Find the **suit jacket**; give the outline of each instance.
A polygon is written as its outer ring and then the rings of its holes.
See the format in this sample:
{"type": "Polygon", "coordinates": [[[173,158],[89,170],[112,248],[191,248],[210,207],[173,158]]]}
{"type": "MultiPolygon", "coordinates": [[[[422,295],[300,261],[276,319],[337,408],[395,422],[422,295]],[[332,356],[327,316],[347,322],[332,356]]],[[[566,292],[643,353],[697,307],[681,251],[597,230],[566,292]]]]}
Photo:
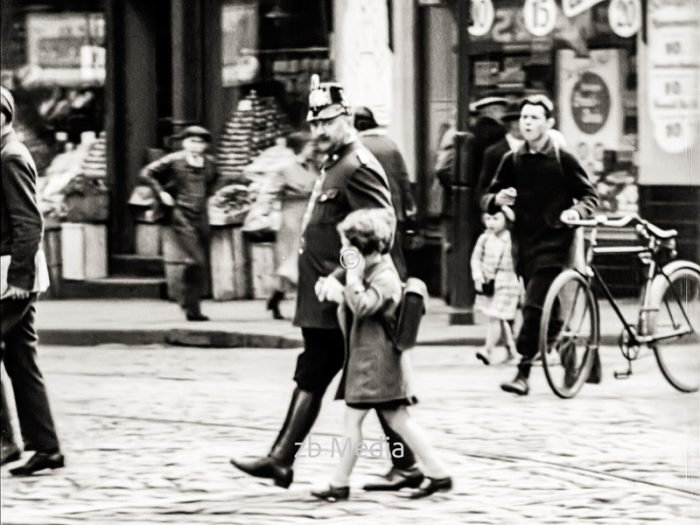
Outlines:
{"type": "Polygon", "coordinates": [[[341,242],[337,226],[350,212],[364,208],[380,208],[393,209],[386,174],[377,160],[359,141],[354,141],[342,147],[329,157],[322,168],[322,174],[317,184],[306,212],[298,260],[299,276],[296,313],[293,324],[307,328],[338,328],[338,322],[335,303],[329,302],[319,302],[314,291],[314,287],[318,279],[329,275],[341,267],[339,262],[341,242]]]}
{"type": "Polygon", "coordinates": [[[2,134],[1,153],[1,188],[0,256],[12,256],[7,271],[7,284],[33,291],[43,291],[49,283],[39,283],[37,276],[43,277],[46,273],[46,264],[41,247],[43,232],[43,219],[37,204],[36,188],[37,170],[33,159],[28,149],[18,138],[14,130],[10,127],[2,134]]]}
{"type": "Polygon", "coordinates": [[[509,144],[505,137],[486,149],[482,161],[482,168],[478,178],[477,189],[478,198],[481,199],[495,177],[497,170],[505,154],[511,151],[509,144]]]}
{"type": "Polygon", "coordinates": [[[415,208],[410,182],[405,162],[395,142],[385,134],[383,130],[372,129],[360,133],[360,139],[362,143],[377,159],[386,173],[390,188],[391,196],[398,222],[404,222],[406,215],[406,210],[415,208]]]}

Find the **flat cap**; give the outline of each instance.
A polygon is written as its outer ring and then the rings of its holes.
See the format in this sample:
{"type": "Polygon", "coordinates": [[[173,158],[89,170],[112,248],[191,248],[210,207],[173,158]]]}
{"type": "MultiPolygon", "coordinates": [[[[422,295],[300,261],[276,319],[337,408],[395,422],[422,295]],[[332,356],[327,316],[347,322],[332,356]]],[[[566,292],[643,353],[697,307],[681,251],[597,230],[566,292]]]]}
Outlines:
{"type": "Polygon", "coordinates": [[[211,133],[205,128],[201,126],[196,125],[192,125],[185,128],[177,137],[180,139],[185,139],[191,137],[198,137],[208,142],[211,142],[211,133]]]}

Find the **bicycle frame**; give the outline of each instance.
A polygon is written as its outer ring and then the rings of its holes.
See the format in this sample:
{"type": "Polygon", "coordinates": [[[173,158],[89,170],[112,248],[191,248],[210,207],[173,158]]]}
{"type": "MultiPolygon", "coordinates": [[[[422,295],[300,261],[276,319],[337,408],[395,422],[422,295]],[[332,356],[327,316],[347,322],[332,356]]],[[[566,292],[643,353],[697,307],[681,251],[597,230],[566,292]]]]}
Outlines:
{"type": "MultiPolygon", "coordinates": [[[[591,230],[589,245],[586,254],[586,266],[585,273],[580,272],[588,281],[595,280],[598,284],[608,302],[622,323],[623,327],[629,338],[625,346],[630,347],[642,345],[649,345],[657,341],[673,338],[687,334],[689,330],[676,330],[661,334],[653,335],[649,334],[649,315],[659,309],[651,305],[651,286],[654,279],[657,275],[663,275],[670,285],[670,279],[656,259],[655,250],[657,240],[650,238],[647,246],[624,246],[598,247],[597,242],[598,227],[594,226],[591,230]],[[596,254],[619,255],[637,255],[648,268],[641,292],[641,302],[637,315],[637,323],[636,328],[627,320],[597,268],[592,262],[596,254]]],[[[681,311],[692,331],[692,325],[684,308],[681,305],[681,311]]],[[[678,304],[683,305],[675,289],[671,286],[672,291],[678,304]]],[[[594,289],[594,298],[598,299],[594,289]]]]}

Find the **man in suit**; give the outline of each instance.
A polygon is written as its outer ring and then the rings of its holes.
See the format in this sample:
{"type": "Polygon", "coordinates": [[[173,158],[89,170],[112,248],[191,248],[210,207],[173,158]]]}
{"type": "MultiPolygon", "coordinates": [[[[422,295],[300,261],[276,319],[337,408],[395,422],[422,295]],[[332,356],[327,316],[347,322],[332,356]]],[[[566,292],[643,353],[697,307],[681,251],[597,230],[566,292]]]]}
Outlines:
{"type": "MultiPolygon", "coordinates": [[[[317,417],[325,390],[344,364],[344,339],[337,317],[337,304],[327,299],[342,296],[344,273],[339,260],[341,240],[336,227],[350,212],[363,208],[384,208],[393,210],[387,178],[379,162],[359,141],[340,85],[333,83],[319,84],[318,75],[312,76],[308,120],[316,146],[326,157],[302,222],[302,235],[298,261],[299,275],[296,312],[294,324],[301,327],[305,348],[298,358],[294,376],[296,384],[284,423],[268,455],[251,461],[230,460],[235,467],[253,476],[272,479],[276,485],[287,488],[293,480],[293,464],[297,452],[308,435],[317,417]]],[[[398,490],[404,487],[419,487],[424,477],[415,464],[413,453],[380,416],[384,432],[388,436],[390,450],[401,450],[404,454],[391,456],[393,467],[382,482],[365,486],[365,490],[398,490]]]]}
{"type": "Polygon", "coordinates": [[[392,200],[396,214],[397,224],[391,255],[401,279],[405,281],[408,277],[402,243],[402,234],[406,226],[406,221],[414,219],[417,209],[413,197],[407,170],[405,162],[395,142],[387,136],[386,131],[380,128],[371,110],[363,105],[354,109],[354,126],[358,131],[361,142],[377,159],[386,173],[388,179],[392,200]]]}
{"type": "Polygon", "coordinates": [[[496,143],[486,148],[483,156],[481,168],[477,185],[477,193],[479,200],[481,198],[490,185],[496,173],[498,167],[504,155],[510,151],[516,151],[523,143],[522,136],[519,129],[519,123],[520,113],[519,108],[515,105],[511,104],[501,118],[501,120],[506,127],[507,131],[506,135],[496,143]]]}
{"type": "MultiPolygon", "coordinates": [[[[0,297],[1,337],[4,348],[2,358],[13,388],[20,427],[25,449],[36,451],[24,465],[11,469],[11,475],[26,476],[42,470],[60,468],[64,465],[44,383],[37,361],[37,337],[34,324],[36,295],[48,287],[48,274],[41,246],[43,231],[43,220],[36,201],[36,168],[30,152],[18,138],[12,126],[14,114],[14,101],[10,91],[1,88],[2,111],[0,126],[2,138],[1,157],[2,206],[1,213],[0,254],[3,258],[2,291],[0,297]]],[[[5,412],[3,424],[10,424],[5,412]]],[[[6,412],[6,401],[2,408],[6,412]]],[[[9,458],[17,457],[16,453],[9,458]]]]}

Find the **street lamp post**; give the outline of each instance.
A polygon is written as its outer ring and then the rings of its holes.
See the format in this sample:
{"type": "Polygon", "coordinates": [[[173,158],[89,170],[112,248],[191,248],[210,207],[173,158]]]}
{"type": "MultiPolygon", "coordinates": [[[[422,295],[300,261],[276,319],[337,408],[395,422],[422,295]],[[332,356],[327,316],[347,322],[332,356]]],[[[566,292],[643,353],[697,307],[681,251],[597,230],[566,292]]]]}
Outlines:
{"type": "Polygon", "coordinates": [[[453,215],[454,241],[451,253],[453,273],[450,280],[450,303],[452,307],[449,317],[450,324],[473,324],[474,287],[471,272],[470,259],[475,233],[474,215],[476,176],[473,163],[474,155],[474,136],[468,132],[469,121],[470,59],[467,49],[469,41],[468,28],[470,21],[470,0],[459,0],[457,4],[458,46],[458,104],[457,121],[458,131],[455,136],[455,151],[456,155],[453,176],[453,215]]]}

